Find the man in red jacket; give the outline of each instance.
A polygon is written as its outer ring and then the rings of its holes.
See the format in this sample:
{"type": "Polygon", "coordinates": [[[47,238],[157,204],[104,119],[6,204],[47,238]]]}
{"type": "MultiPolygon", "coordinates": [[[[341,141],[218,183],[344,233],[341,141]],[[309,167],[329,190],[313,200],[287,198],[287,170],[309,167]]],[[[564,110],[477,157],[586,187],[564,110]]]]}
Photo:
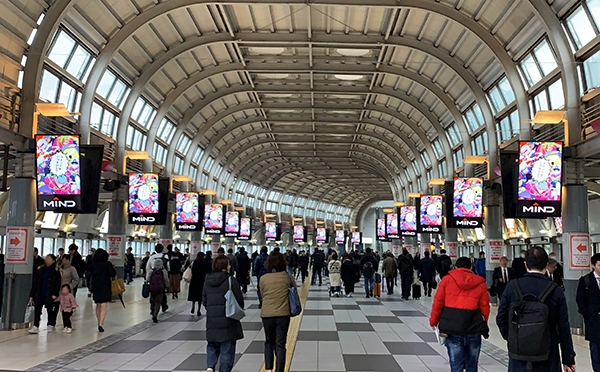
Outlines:
{"type": "Polygon", "coordinates": [[[489,329],[487,323],[490,312],[489,297],[485,280],[473,273],[470,258],[461,256],[456,263],[456,269],[449,272],[442,280],[435,295],[430,320],[430,324],[433,329],[439,328],[440,334],[447,335],[446,344],[448,351],[451,372],[476,372],[478,368],[478,361],[481,345],[481,336],[489,337],[489,329]]]}

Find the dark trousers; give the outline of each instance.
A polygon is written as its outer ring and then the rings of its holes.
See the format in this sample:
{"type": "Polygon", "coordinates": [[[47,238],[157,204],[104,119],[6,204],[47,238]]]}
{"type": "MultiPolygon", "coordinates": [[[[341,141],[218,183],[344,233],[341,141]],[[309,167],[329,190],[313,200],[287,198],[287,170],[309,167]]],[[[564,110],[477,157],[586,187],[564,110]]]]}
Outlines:
{"type": "Polygon", "coordinates": [[[352,293],[354,293],[355,287],[355,283],[352,281],[348,282],[344,282],[344,286],[346,295],[348,295],[352,293]]]}
{"type": "Polygon", "coordinates": [[[265,370],[273,370],[274,366],[274,359],[276,356],[276,365],[274,371],[277,372],[284,372],[286,361],[286,347],[287,335],[290,323],[290,316],[280,317],[262,318],[265,334],[265,345],[264,349],[265,361],[265,370]]]}
{"type": "Polygon", "coordinates": [[[312,280],[311,284],[316,284],[316,277],[318,274],[319,280],[319,284],[322,284],[322,270],[324,270],[320,267],[313,267],[313,273],[312,280]]]}
{"type": "Polygon", "coordinates": [[[126,283],[129,283],[133,281],[133,268],[131,267],[124,267],[124,279],[126,283]]]}
{"type": "Polygon", "coordinates": [[[62,313],[63,325],[66,328],[72,328],[71,317],[73,313],[72,311],[70,312],[63,311],[62,313]]]}
{"type": "Polygon", "coordinates": [[[150,306],[153,319],[157,317],[162,303],[164,298],[166,298],[164,291],[159,291],[157,292],[151,292],[150,297],[150,306]]]}
{"type": "Polygon", "coordinates": [[[306,268],[300,268],[300,270],[302,278],[302,282],[303,284],[305,280],[308,275],[308,269],[306,268]]]}
{"type": "Polygon", "coordinates": [[[432,291],[432,280],[428,280],[430,281],[422,281],[423,287],[423,294],[429,296],[431,295],[432,291]]]}
{"type": "Polygon", "coordinates": [[[591,361],[593,372],[600,372],[600,343],[596,343],[590,342],[590,349],[591,361]]]}
{"type": "Polygon", "coordinates": [[[385,278],[386,280],[387,290],[388,294],[393,294],[394,284],[394,277],[387,277],[385,278]]]}
{"type": "Polygon", "coordinates": [[[237,273],[236,274],[236,278],[238,282],[243,293],[246,293],[247,291],[247,281],[246,279],[248,274],[247,273],[239,272],[237,273]]]}
{"type": "Polygon", "coordinates": [[[88,271],[87,270],[85,274],[86,284],[87,289],[88,287],[88,292],[91,293],[92,293],[92,273],[88,271]]]}
{"type": "Polygon", "coordinates": [[[166,311],[168,307],[167,298],[168,297],[164,292],[161,300],[160,302],[162,309],[163,313],[164,312],[166,311]]]}
{"type": "Polygon", "coordinates": [[[411,291],[411,287],[413,279],[412,275],[408,274],[402,274],[401,277],[401,281],[402,297],[406,299],[408,299],[410,296],[411,291]]]}
{"type": "Polygon", "coordinates": [[[224,342],[207,342],[207,368],[211,368],[216,371],[216,366],[219,361],[220,363],[219,372],[231,372],[235,363],[235,359],[236,341],[226,341],[224,342]]]}
{"type": "Polygon", "coordinates": [[[48,315],[48,319],[47,326],[56,326],[56,321],[60,305],[59,302],[56,302],[51,299],[44,300],[39,300],[35,302],[35,311],[34,326],[39,327],[43,308],[45,306],[47,310],[48,315]]]}

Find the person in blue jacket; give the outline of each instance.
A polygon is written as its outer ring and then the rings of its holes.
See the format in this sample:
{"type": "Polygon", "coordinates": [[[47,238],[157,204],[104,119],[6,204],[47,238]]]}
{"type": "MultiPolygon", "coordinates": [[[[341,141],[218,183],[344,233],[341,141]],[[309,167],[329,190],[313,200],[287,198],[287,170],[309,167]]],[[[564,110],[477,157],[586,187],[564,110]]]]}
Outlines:
{"type": "Polygon", "coordinates": [[[486,271],[485,256],[485,252],[481,251],[479,254],[479,258],[476,260],[474,270],[475,274],[484,278],[485,280],[486,276],[486,271]]]}

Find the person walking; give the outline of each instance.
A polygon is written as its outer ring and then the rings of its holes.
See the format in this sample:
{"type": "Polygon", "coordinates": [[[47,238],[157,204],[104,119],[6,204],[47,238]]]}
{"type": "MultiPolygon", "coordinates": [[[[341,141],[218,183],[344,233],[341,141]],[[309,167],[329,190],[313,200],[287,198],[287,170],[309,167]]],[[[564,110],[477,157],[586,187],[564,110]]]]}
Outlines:
{"type": "Polygon", "coordinates": [[[93,284],[93,300],[96,305],[96,314],[99,332],[104,332],[104,322],[107,314],[108,304],[111,300],[112,296],[111,281],[117,274],[113,264],[109,260],[109,254],[103,249],[99,249],[94,253],[93,260],[92,282],[93,284]]]}
{"type": "Polygon", "coordinates": [[[546,275],[547,279],[556,284],[561,288],[564,290],[564,285],[562,276],[557,273],[558,269],[558,263],[555,259],[551,258],[549,258],[549,259],[546,270],[546,275]]]}
{"type": "Polygon", "coordinates": [[[68,254],[64,254],[62,260],[62,264],[59,270],[61,277],[61,285],[69,285],[69,288],[77,288],[80,280],[77,271],[71,264],[71,256],[68,254]]]}
{"type": "Polygon", "coordinates": [[[229,248],[226,256],[230,261],[232,268],[232,272],[234,273],[238,271],[239,269],[239,264],[237,258],[234,254],[234,252],[233,248],[229,248]]]}
{"type": "Polygon", "coordinates": [[[169,285],[167,287],[172,295],[172,299],[178,299],[178,293],[181,292],[181,279],[183,263],[183,257],[180,252],[176,251],[172,252],[170,256],[169,267],[168,271],[169,275],[169,285]]]}
{"type": "Polygon", "coordinates": [[[579,313],[583,316],[585,327],[585,338],[589,343],[591,363],[594,372],[600,372],[600,254],[594,254],[591,259],[592,272],[581,277],[579,280],[576,298],[579,313]]]}
{"type": "Polygon", "coordinates": [[[78,306],[75,299],[74,295],[72,294],[70,286],[67,284],[63,284],[61,287],[60,295],[55,301],[59,303],[63,321],[63,332],[68,334],[72,333],[72,326],[71,317],[75,310],[78,306]]]}
{"type": "Polygon", "coordinates": [[[334,251],[330,257],[331,258],[328,264],[328,268],[330,285],[330,296],[340,297],[341,293],[341,286],[342,282],[341,277],[341,272],[342,262],[338,258],[338,254],[334,251]]]}
{"type": "Polygon", "coordinates": [[[262,305],[262,296],[260,290],[260,279],[263,275],[267,273],[267,268],[266,270],[265,264],[268,258],[268,249],[266,246],[262,246],[260,250],[260,254],[256,258],[254,262],[254,273],[257,278],[257,293],[259,301],[259,309],[262,305]]]}
{"type": "Polygon", "coordinates": [[[133,280],[133,273],[135,266],[135,258],[132,252],[132,248],[130,247],[129,247],[126,252],[124,262],[124,272],[125,280],[126,284],[130,284],[133,280]]]}
{"type": "Polygon", "coordinates": [[[521,278],[511,281],[504,291],[498,310],[496,321],[503,338],[508,341],[509,359],[509,372],[546,372],[575,371],[575,353],[572,340],[566,299],[563,291],[545,277],[545,272],[548,261],[548,255],[542,247],[533,247],[526,251],[524,260],[528,273],[521,278]],[[531,311],[522,320],[518,318],[521,309],[527,309],[535,306],[537,311],[531,311]],[[522,326],[520,322],[527,322],[535,319],[535,323],[526,323],[522,326]],[[538,319],[544,319],[546,322],[539,322],[538,319]],[[522,354],[527,351],[527,355],[522,354]]]}
{"type": "Polygon", "coordinates": [[[516,279],[516,276],[514,270],[508,266],[508,257],[501,257],[500,262],[500,266],[495,268],[492,275],[493,285],[492,283],[493,288],[492,292],[495,292],[498,298],[501,299],[503,294],[506,287],[510,281],[516,279]]]}
{"type": "Polygon", "coordinates": [[[365,248],[365,255],[361,258],[360,263],[361,272],[364,279],[364,286],[366,295],[366,299],[367,298],[373,297],[374,281],[374,277],[378,267],[378,262],[376,258],[373,254],[371,248],[365,248]]]}
{"type": "Polygon", "coordinates": [[[247,287],[250,282],[250,276],[251,262],[244,248],[242,247],[236,257],[238,265],[238,268],[236,272],[236,278],[241,287],[242,292],[245,294],[247,293],[247,287]]]}
{"type": "Polygon", "coordinates": [[[303,249],[298,257],[298,264],[301,275],[302,281],[302,283],[304,283],[306,278],[308,275],[309,262],[309,258],[305,251],[303,249]]]}
{"type": "Polygon", "coordinates": [[[485,281],[480,277],[474,274],[471,269],[471,263],[468,257],[460,257],[456,263],[456,269],[449,272],[441,281],[434,297],[430,319],[430,326],[434,329],[438,329],[441,336],[446,336],[446,344],[451,372],[477,372],[481,345],[481,337],[489,338],[488,318],[490,313],[489,298],[485,281]]]}
{"type": "Polygon", "coordinates": [[[433,282],[435,279],[435,269],[434,262],[432,258],[430,258],[430,252],[425,250],[424,254],[424,258],[420,260],[420,267],[421,267],[419,279],[423,284],[423,294],[431,298],[433,287],[433,282]]]}
{"type": "Polygon", "coordinates": [[[92,297],[92,281],[93,261],[93,257],[96,250],[95,248],[91,248],[88,255],[86,256],[85,263],[85,272],[86,286],[88,290],[88,297],[92,297]]]}
{"type": "Polygon", "coordinates": [[[383,261],[382,266],[382,272],[384,277],[386,281],[387,289],[387,294],[391,296],[394,292],[394,281],[398,274],[398,266],[396,261],[394,258],[392,253],[386,253],[386,257],[383,261]]]}
{"type": "Polygon", "coordinates": [[[153,322],[158,324],[158,316],[163,296],[165,296],[165,289],[170,287],[170,277],[167,271],[164,267],[164,263],[162,260],[158,260],[154,263],[152,271],[149,271],[146,278],[149,284],[150,294],[150,309],[153,322]]]}
{"type": "Polygon", "coordinates": [[[147,275],[147,270],[146,270],[150,256],[151,256],[149,251],[146,251],[144,257],[141,262],[140,267],[141,272],[142,270],[142,276],[145,278],[147,275]]]}
{"type": "Polygon", "coordinates": [[[50,254],[46,256],[44,266],[36,271],[34,275],[32,286],[29,296],[29,301],[35,308],[33,327],[29,331],[30,334],[38,334],[43,307],[46,307],[48,317],[47,322],[47,330],[50,334],[54,330],[59,309],[59,303],[55,302],[60,293],[61,283],[61,275],[57,268],[56,256],[50,254]]]}
{"type": "MultiPolygon", "coordinates": [[[[441,249],[440,251],[440,255],[434,261],[436,264],[436,270],[440,277],[440,279],[442,278],[449,273],[452,268],[452,260],[447,254],[445,249],[441,249]]],[[[469,262],[471,262],[470,259],[469,262]]]]}
{"type": "Polygon", "coordinates": [[[208,273],[207,267],[205,259],[205,255],[203,252],[199,252],[197,255],[195,260],[191,262],[192,277],[190,281],[188,292],[188,301],[192,302],[191,314],[195,314],[195,307],[197,301],[198,307],[196,315],[199,316],[201,315],[201,303],[203,294],[203,290],[206,276],[208,273]]]}
{"type": "Polygon", "coordinates": [[[297,271],[298,261],[298,255],[296,251],[296,249],[292,249],[289,253],[287,259],[287,269],[295,278],[296,269],[297,271]]]}
{"type": "Polygon", "coordinates": [[[265,361],[265,368],[267,371],[284,372],[286,363],[286,349],[287,335],[291,317],[288,292],[288,288],[297,286],[295,281],[289,272],[286,271],[287,263],[284,257],[281,253],[274,252],[269,257],[266,263],[268,273],[261,278],[260,286],[263,297],[263,305],[261,309],[261,314],[265,335],[264,353],[265,361]]]}
{"type": "Polygon", "coordinates": [[[476,260],[474,270],[475,274],[484,278],[485,280],[486,276],[486,267],[485,252],[481,251],[479,254],[479,258],[476,260]]]}
{"type": "Polygon", "coordinates": [[[525,250],[521,250],[520,255],[520,256],[513,259],[511,267],[512,267],[515,273],[517,279],[518,279],[524,276],[527,272],[527,268],[525,264],[525,256],[527,251],[525,250]]]}
{"type": "Polygon", "coordinates": [[[413,282],[414,276],[414,269],[412,260],[406,249],[403,249],[402,254],[398,259],[398,268],[400,272],[402,296],[403,299],[408,300],[410,296],[411,290],[411,286],[413,282]]]}
{"type": "MultiPolygon", "coordinates": [[[[78,250],[79,247],[75,244],[71,244],[69,247],[69,253],[71,257],[71,264],[76,270],[79,280],[78,284],[82,284],[82,281],[84,277],[86,269],[86,264],[78,250]]],[[[73,296],[76,297],[76,295],[79,285],[71,288],[73,296]]]]}
{"type": "MultiPolygon", "coordinates": [[[[157,260],[163,260],[163,267],[168,270],[168,259],[167,254],[163,251],[165,251],[164,245],[159,243],[155,245],[155,253],[150,256],[147,263],[146,268],[146,273],[152,272],[154,265],[157,260]]],[[[169,309],[167,298],[169,296],[163,296],[161,306],[163,312],[165,312],[169,309]]]]}
{"type": "Polygon", "coordinates": [[[207,372],[213,372],[218,361],[220,361],[220,372],[231,372],[235,362],[236,341],[244,338],[241,322],[237,320],[226,317],[226,302],[225,295],[230,289],[241,308],[244,308],[244,299],[240,287],[235,278],[230,275],[231,269],[230,260],[224,255],[213,258],[212,267],[212,273],[207,275],[205,281],[203,291],[203,304],[207,311],[206,325],[207,355],[207,372]]]}
{"type": "Polygon", "coordinates": [[[313,254],[310,259],[311,265],[313,271],[312,276],[311,285],[316,285],[316,278],[318,274],[319,280],[319,286],[323,285],[322,284],[322,273],[324,266],[325,262],[325,258],[323,253],[316,247],[313,254]]]}

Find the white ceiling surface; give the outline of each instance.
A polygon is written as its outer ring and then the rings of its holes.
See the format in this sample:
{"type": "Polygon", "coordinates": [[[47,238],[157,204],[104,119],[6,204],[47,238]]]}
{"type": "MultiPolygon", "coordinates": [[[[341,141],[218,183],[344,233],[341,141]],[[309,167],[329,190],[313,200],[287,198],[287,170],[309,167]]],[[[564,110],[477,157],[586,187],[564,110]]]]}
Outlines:
{"type": "MultiPolygon", "coordinates": [[[[354,6],[322,5],[323,1],[288,1],[272,0],[270,4],[254,4],[237,1],[188,5],[159,15],[129,35],[109,64],[132,84],[164,53],[185,42],[196,45],[172,58],[152,75],[142,93],[157,105],[169,101],[168,115],[231,171],[246,157],[252,157],[261,147],[270,151],[261,163],[261,156],[240,171],[248,178],[278,189],[310,195],[319,185],[304,187],[315,182],[349,188],[347,203],[365,195],[380,199],[395,199],[406,182],[404,167],[414,176],[410,162],[417,161],[424,170],[421,158],[415,151],[426,150],[438,171],[430,142],[444,132],[444,126],[461,118],[454,115],[474,102],[481,93],[504,73],[501,63],[479,37],[443,14],[403,6],[404,1],[376,1],[390,6],[354,6]],[[365,55],[344,56],[339,49],[365,50],[365,55]],[[198,80],[200,71],[208,73],[219,66],[223,72],[198,80]],[[205,125],[225,111],[229,113],[208,129],[205,125]],[[340,80],[334,74],[357,75],[355,80],[340,80]],[[472,91],[464,77],[476,82],[479,93],[472,91]],[[190,86],[180,95],[176,88],[186,84],[190,86]],[[205,39],[219,40],[206,45],[205,39]]],[[[514,61],[544,33],[543,23],[534,13],[528,0],[421,0],[460,11],[477,22],[481,30],[493,34],[514,61]]],[[[158,4],[176,0],[74,0],[74,5],[66,16],[64,24],[99,52],[122,27],[158,4]]],[[[7,86],[16,81],[29,36],[47,2],[43,0],[3,0],[0,4],[0,38],[6,36],[0,46],[0,84],[7,86]]],[[[573,0],[548,1],[557,14],[572,5],[573,0]]],[[[358,0],[330,1],[326,3],[362,4],[358,0]]],[[[449,155],[448,142],[442,134],[445,153],[449,155]]],[[[326,186],[321,193],[316,189],[313,197],[325,194],[326,186]]],[[[488,103],[477,101],[484,111],[488,103]]]]}

